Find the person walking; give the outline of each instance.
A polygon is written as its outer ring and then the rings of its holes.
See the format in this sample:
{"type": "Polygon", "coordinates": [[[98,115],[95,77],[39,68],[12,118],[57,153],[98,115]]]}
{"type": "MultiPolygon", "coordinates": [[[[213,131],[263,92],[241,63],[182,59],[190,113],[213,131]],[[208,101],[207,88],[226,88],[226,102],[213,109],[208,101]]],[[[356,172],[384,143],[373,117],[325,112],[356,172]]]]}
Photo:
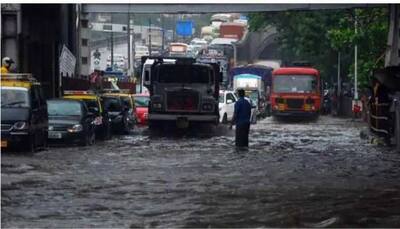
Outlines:
{"type": "Polygon", "coordinates": [[[251,112],[251,105],[249,101],[243,96],[245,96],[245,92],[243,89],[239,89],[238,92],[239,97],[238,101],[236,101],[234,108],[234,114],[232,120],[231,127],[232,129],[232,125],[236,125],[235,136],[235,143],[236,147],[248,147],[248,138],[250,126],[251,112]]]}

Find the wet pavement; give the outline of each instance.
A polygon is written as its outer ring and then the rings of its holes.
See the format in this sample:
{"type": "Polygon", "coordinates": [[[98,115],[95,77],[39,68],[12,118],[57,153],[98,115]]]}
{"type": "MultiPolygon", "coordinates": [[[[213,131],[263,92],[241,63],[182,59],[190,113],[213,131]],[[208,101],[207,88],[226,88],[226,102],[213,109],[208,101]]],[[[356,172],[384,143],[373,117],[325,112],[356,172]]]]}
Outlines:
{"type": "Polygon", "coordinates": [[[2,184],[1,199],[2,227],[191,227],[400,227],[400,155],[386,148],[375,146],[360,138],[361,123],[349,120],[322,116],[318,121],[297,123],[280,121],[270,118],[265,119],[250,127],[250,149],[237,151],[234,147],[234,131],[222,126],[215,130],[206,129],[187,134],[166,132],[151,134],[145,129],[138,129],[128,136],[116,136],[112,141],[98,142],[93,147],[78,147],[52,146],[47,150],[31,154],[2,152],[1,171],[2,184]]]}

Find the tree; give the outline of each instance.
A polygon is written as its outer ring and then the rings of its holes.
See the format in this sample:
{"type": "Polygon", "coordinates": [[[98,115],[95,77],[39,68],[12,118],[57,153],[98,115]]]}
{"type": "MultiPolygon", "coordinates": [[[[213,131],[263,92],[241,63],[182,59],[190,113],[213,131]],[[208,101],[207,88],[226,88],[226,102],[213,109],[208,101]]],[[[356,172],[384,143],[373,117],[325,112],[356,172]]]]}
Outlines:
{"type": "Polygon", "coordinates": [[[343,69],[342,76],[348,75],[352,78],[354,70],[352,66],[354,57],[354,51],[353,47],[357,43],[359,51],[359,81],[361,87],[366,86],[369,79],[370,73],[374,67],[380,67],[384,61],[381,58],[386,46],[386,41],[388,26],[387,18],[388,12],[386,8],[368,8],[352,10],[347,9],[343,10],[307,11],[296,11],[272,13],[268,12],[262,13],[253,13],[249,15],[249,21],[250,29],[254,31],[261,29],[267,26],[275,26],[278,32],[278,41],[281,58],[284,62],[289,63],[295,60],[307,60],[314,64],[316,68],[320,70],[323,78],[329,82],[335,82],[337,71],[337,52],[341,52],[343,69]],[[358,32],[356,36],[354,29],[354,21],[357,17],[358,32]]]}

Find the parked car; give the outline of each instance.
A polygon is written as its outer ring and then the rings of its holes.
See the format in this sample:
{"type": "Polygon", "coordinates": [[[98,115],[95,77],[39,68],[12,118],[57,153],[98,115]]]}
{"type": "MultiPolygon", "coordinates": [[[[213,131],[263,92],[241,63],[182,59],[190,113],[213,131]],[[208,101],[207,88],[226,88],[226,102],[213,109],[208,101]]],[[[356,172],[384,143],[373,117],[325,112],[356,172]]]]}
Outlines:
{"type": "Polygon", "coordinates": [[[128,108],[127,116],[128,118],[128,124],[130,125],[130,129],[133,129],[136,124],[137,118],[135,102],[134,95],[129,93],[123,93],[120,92],[116,93],[107,93],[103,95],[107,96],[111,96],[120,97],[120,98],[122,102],[123,106],[128,108]]]}
{"type": "Polygon", "coordinates": [[[136,109],[137,123],[143,125],[147,125],[148,121],[148,107],[150,99],[149,95],[147,94],[137,94],[135,95],[134,96],[136,109]]]}
{"type": "Polygon", "coordinates": [[[123,100],[122,96],[113,94],[103,94],[102,97],[103,104],[110,118],[112,130],[116,132],[125,133],[129,133],[134,127],[136,119],[129,107],[123,100]]]}
{"type": "Polygon", "coordinates": [[[237,98],[234,93],[233,91],[224,90],[220,90],[219,103],[219,107],[220,123],[226,124],[227,123],[232,120],[234,112],[234,105],[237,100],[237,98]]]}
{"type": "Polygon", "coordinates": [[[49,129],[48,136],[49,140],[61,140],[69,142],[77,142],[81,145],[85,146],[89,145],[93,145],[95,142],[95,123],[94,125],[95,114],[90,112],[86,105],[83,101],[74,100],[70,99],[52,99],[47,101],[47,106],[49,118],[49,129]]]}
{"type": "Polygon", "coordinates": [[[107,140],[111,139],[111,121],[108,113],[105,109],[99,96],[90,92],[84,91],[65,91],[66,96],[65,94],[64,98],[84,101],[90,112],[94,113],[95,117],[94,123],[95,125],[96,137],[97,137],[103,140],[107,140]]]}
{"type": "Polygon", "coordinates": [[[1,149],[6,149],[14,147],[21,147],[25,150],[31,152],[36,151],[37,147],[41,146],[45,147],[47,142],[48,120],[47,114],[46,101],[43,96],[41,84],[29,74],[2,74],[1,78],[1,149]]]}

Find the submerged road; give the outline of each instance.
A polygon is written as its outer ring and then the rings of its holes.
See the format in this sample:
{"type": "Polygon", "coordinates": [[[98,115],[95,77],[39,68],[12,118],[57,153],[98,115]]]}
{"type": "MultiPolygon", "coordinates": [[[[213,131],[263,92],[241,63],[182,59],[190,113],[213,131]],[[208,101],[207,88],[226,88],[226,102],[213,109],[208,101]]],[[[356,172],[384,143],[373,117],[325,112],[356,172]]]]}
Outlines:
{"type": "Polygon", "coordinates": [[[118,136],[107,142],[98,142],[93,147],[78,147],[52,146],[47,150],[32,154],[2,152],[1,164],[2,192],[1,199],[2,227],[208,227],[400,227],[400,155],[386,148],[370,145],[367,140],[360,139],[359,134],[363,124],[349,120],[322,116],[318,121],[305,123],[281,122],[269,117],[250,127],[250,148],[246,151],[234,149],[234,131],[222,126],[210,133],[206,130],[185,135],[164,134],[152,135],[145,129],[138,129],[128,136],[118,136]]]}

